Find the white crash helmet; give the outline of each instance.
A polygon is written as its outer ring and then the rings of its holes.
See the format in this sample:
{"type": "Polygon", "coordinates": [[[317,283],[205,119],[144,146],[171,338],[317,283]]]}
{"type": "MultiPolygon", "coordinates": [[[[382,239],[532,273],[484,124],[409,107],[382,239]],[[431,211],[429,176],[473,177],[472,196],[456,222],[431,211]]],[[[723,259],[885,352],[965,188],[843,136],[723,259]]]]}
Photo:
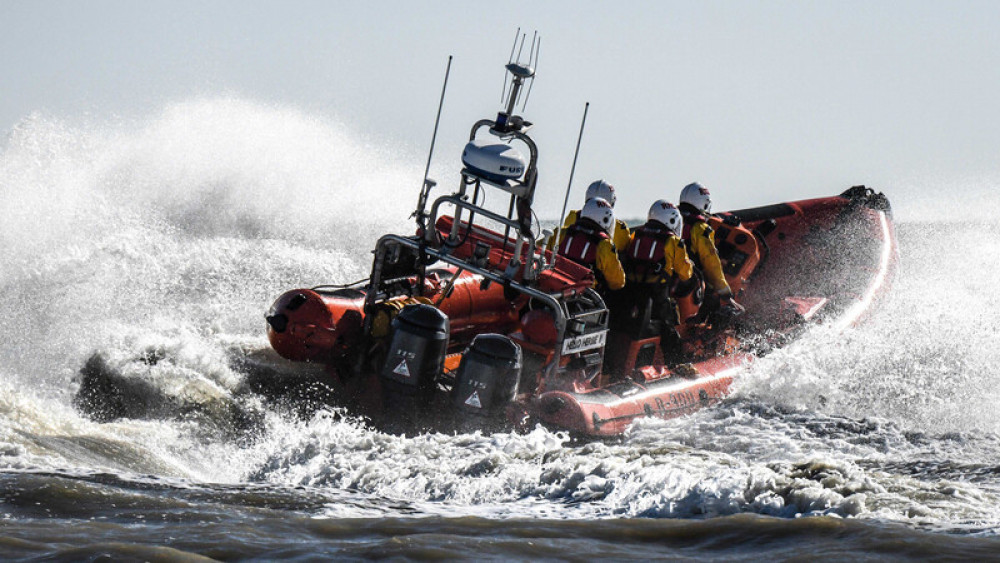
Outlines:
{"type": "Polygon", "coordinates": [[[653,203],[649,211],[648,216],[648,221],[656,221],[664,225],[676,233],[679,233],[683,224],[683,220],[680,211],[673,204],[666,200],[661,199],[653,203]]]}
{"type": "Polygon", "coordinates": [[[595,198],[602,198],[613,208],[616,202],[615,188],[604,180],[598,180],[591,183],[586,190],[585,201],[588,201],[595,198]]]}
{"type": "Polygon", "coordinates": [[[686,203],[705,213],[711,213],[711,207],[712,205],[710,191],[699,183],[695,182],[684,187],[679,198],[680,203],[686,203]]]}
{"type": "Polygon", "coordinates": [[[598,197],[587,200],[581,211],[580,216],[596,223],[607,232],[611,235],[615,222],[613,208],[605,199],[598,197]]]}

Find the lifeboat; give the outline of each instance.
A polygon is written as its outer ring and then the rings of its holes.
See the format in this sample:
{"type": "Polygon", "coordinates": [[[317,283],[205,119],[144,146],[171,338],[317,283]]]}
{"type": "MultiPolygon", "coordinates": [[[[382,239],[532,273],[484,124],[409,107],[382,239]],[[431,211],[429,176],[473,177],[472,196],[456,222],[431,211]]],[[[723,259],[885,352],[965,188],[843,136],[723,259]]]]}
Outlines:
{"type": "Polygon", "coordinates": [[[681,304],[685,363],[667,365],[661,348],[658,322],[640,306],[623,315],[593,288],[594,276],[590,269],[546,250],[530,212],[536,187],[538,150],[528,131],[532,125],[513,112],[523,86],[534,77],[533,63],[511,62],[505,67],[512,78],[506,106],[494,119],[479,120],[471,130],[456,191],[430,199],[436,183],[426,178],[419,195],[414,233],[384,235],[376,243],[370,277],[359,284],[293,289],[278,297],[266,315],[268,340],[276,353],[287,361],[309,366],[313,378],[331,391],[323,397],[390,430],[533,428],[537,423],[587,436],[620,435],[637,417],[679,417],[725,398],[735,378],[757,357],[788,342],[812,323],[823,322],[845,327],[861,322],[888,289],[898,261],[889,200],[869,188],[859,185],[833,196],[724,212],[710,217],[725,276],[745,311],[742,315],[699,315],[695,296],[681,304]],[[500,212],[481,204],[486,194],[503,196],[500,212]]]}

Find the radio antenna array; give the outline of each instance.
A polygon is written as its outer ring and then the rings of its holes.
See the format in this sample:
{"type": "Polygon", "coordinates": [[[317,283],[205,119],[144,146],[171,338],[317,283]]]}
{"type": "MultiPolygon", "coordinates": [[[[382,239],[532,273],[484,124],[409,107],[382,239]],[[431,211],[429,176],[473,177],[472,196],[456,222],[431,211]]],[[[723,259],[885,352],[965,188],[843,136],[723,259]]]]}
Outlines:
{"type": "Polygon", "coordinates": [[[504,80],[501,102],[506,98],[506,115],[513,115],[514,108],[520,99],[522,88],[526,82],[530,82],[529,87],[522,106],[522,111],[524,111],[531,89],[537,66],[540,47],[540,38],[536,30],[533,34],[533,39],[529,46],[529,51],[527,55],[527,61],[522,61],[523,50],[526,40],[526,35],[518,28],[506,69],[512,76],[511,86],[508,91],[506,73],[504,80]]]}

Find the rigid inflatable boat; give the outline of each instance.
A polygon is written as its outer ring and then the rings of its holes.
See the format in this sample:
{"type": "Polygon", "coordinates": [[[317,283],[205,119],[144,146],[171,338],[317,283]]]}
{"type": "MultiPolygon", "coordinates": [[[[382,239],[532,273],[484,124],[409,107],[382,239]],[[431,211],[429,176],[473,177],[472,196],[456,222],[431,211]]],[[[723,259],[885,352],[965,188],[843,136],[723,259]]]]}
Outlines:
{"type": "MultiPolygon", "coordinates": [[[[376,243],[370,278],[353,285],[292,289],[279,297],[266,315],[268,337],[274,351],[287,361],[309,367],[325,398],[381,426],[394,430],[530,428],[538,423],[584,435],[605,436],[621,434],[636,417],[676,417],[720,401],[728,392],[735,377],[757,356],[787,342],[813,321],[847,327],[859,322],[887,290],[896,265],[896,245],[888,199],[864,186],[853,187],[838,195],[720,213],[709,217],[726,278],[745,312],[739,316],[697,315],[697,303],[681,302],[685,363],[665,365],[658,322],[641,306],[624,313],[611,310],[596,290],[592,270],[546,250],[530,209],[536,188],[538,149],[528,133],[531,124],[513,112],[524,85],[534,78],[535,49],[527,64],[511,61],[506,67],[511,79],[505,106],[494,119],[481,119],[472,128],[456,190],[430,200],[436,183],[425,178],[414,214],[417,225],[414,234],[386,234],[376,243]],[[482,205],[486,194],[504,199],[500,212],[482,205]]],[[[263,392],[286,386],[259,376],[252,386],[263,392]]]]}

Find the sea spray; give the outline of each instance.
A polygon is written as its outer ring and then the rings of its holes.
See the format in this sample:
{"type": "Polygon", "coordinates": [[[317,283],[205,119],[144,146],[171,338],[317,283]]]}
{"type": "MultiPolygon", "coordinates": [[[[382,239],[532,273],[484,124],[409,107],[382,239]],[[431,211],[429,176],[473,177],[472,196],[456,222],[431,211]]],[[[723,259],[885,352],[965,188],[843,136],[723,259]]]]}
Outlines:
{"type": "Polygon", "coordinates": [[[759,361],[737,385],[739,395],[754,397],[790,408],[856,417],[883,417],[915,430],[1000,432],[1000,390],[995,383],[1000,352],[994,344],[1000,337],[1000,296],[990,288],[998,267],[986,257],[1000,254],[1000,232],[994,224],[956,222],[931,224],[903,223],[899,228],[902,268],[890,295],[873,316],[857,327],[841,332],[829,327],[817,327],[796,342],[759,361]],[[963,252],[956,241],[976,241],[963,252]]]}
{"type": "MultiPolygon", "coordinates": [[[[26,117],[7,135],[0,158],[0,201],[7,214],[0,253],[4,267],[0,273],[0,356],[5,378],[20,404],[34,404],[57,418],[50,423],[92,429],[70,406],[82,368],[95,353],[142,376],[156,395],[194,397],[200,392],[225,399],[239,383],[227,357],[230,350],[265,347],[263,315],[274,295],[291,286],[351,281],[367,276],[366,250],[380,232],[404,225],[408,200],[391,196],[410,181],[419,181],[419,165],[411,171],[382,151],[353,140],[351,131],[338,123],[296,111],[232,99],[201,99],[172,105],[146,120],[73,123],[39,114],[26,117]],[[54,402],[60,409],[41,407],[54,402]],[[162,355],[164,362],[147,361],[162,355]]],[[[173,453],[189,451],[191,468],[203,466],[206,435],[194,421],[170,420],[158,425],[179,430],[160,437],[173,453]]],[[[93,466],[95,459],[87,451],[61,450],[53,454],[69,456],[61,465],[93,466]]],[[[229,463],[212,480],[230,481],[235,463],[229,463]]],[[[18,433],[13,434],[10,451],[18,452],[18,433]]]]}

